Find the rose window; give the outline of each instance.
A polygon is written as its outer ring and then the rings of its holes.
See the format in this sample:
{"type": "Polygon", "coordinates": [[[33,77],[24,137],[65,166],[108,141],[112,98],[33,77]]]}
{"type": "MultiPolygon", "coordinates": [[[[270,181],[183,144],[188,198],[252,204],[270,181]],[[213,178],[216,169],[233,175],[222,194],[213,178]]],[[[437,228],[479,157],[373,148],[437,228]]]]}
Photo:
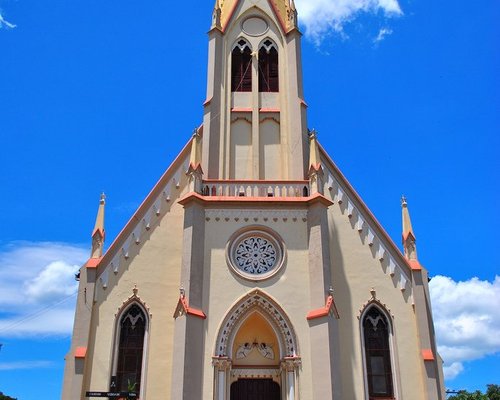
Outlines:
{"type": "Polygon", "coordinates": [[[247,279],[254,280],[261,280],[269,278],[277,272],[284,263],[284,244],[278,235],[268,229],[258,229],[259,227],[247,228],[238,232],[233,235],[228,244],[226,256],[229,266],[239,275],[247,279]]]}
{"type": "Polygon", "coordinates": [[[266,273],[273,269],[276,264],[277,258],[277,252],[273,244],[264,238],[252,236],[244,239],[237,245],[235,252],[235,260],[239,269],[250,274],[261,274],[266,273]]]}

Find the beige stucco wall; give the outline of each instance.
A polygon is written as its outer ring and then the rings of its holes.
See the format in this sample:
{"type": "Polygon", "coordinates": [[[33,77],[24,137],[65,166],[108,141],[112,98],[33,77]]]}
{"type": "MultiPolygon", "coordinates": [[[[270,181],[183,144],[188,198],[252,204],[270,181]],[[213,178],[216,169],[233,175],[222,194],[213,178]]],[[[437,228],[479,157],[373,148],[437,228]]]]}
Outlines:
{"type": "MultiPolygon", "coordinates": [[[[340,315],[340,342],[342,366],[341,370],[343,386],[343,395],[347,398],[363,399],[365,387],[361,331],[359,318],[364,308],[372,298],[371,289],[375,290],[377,299],[392,317],[393,337],[393,371],[396,371],[394,383],[399,392],[399,399],[422,399],[423,388],[422,371],[422,362],[420,358],[417,327],[410,292],[400,290],[397,276],[391,277],[377,257],[373,248],[368,245],[365,232],[358,232],[343,206],[336,203],[329,210],[330,235],[332,262],[332,276],[336,302],[340,315]]],[[[326,195],[331,197],[329,191],[326,195]]]]}
{"type": "MultiPolygon", "coordinates": [[[[149,237],[145,235],[139,245],[132,243],[128,260],[123,263],[118,274],[110,273],[107,288],[97,285],[91,331],[91,344],[88,351],[86,390],[107,390],[111,373],[113,344],[115,333],[116,316],[125,301],[133,295],[132,289],[137,285],[139,299],[145,303],[151,312],[146,359],[144,394],[149,399],[161,398],[160,394],[171,386],[174,320],[173,315],[179,296],[183,220],[184,210],[173,197],[170,210],[151,228],[149,237]]],[[[182,191],[178,190],[176,194],[180,195],[182,191]]]]}

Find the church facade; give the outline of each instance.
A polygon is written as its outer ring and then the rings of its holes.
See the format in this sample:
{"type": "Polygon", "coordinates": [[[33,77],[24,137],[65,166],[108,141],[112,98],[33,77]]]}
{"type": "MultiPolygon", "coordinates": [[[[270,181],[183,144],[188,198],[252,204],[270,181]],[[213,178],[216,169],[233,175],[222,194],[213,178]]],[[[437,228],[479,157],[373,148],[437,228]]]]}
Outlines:
{"type": "Polygon", "coordinates": [[[369,400],[374,399],[445,400],[441,361],[437,353],[429,295],[427,271],[418,261],[414,234],[406,201],[402,203],[404,253],[399,250],[319,143],[316,132],[307,130],[307,105],[303,97],[300,37],[294,0],[216,0],[209,37],[208,83],[203,122],[107,251],[103,253],[105,197],[101,200],[92,239],[91,257],[81,269],[72,345],[67,355],[62,400],[86,399],[87,392],[136,392],[141,400],[243,400],[369,400]]]}

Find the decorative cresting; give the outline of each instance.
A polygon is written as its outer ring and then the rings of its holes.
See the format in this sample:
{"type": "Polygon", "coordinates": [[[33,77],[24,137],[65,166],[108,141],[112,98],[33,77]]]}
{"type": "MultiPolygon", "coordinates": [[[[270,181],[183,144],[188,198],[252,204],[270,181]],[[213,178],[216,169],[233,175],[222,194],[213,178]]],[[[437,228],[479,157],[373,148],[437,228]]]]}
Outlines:
{"type": "Polygon", "coordinates": [[[270,298],[257,289],[256,291],[250,293],[233,308],[225,319],[218,334],[215,354],[217,358],[223,358],[228,356],[231,351],[228,346],[233,334],[234,329],[245,315],[251,310],[256,308],[264,312],[264,314],[270,317],[279,331],[283,343],[284,359],[292,359],[298,362],[298,350],[296,337],[292,326],[285,314],[270,298]]]}
{"type": "Polygon", "coordinates": [[[227,259],[230,266],[236,273],[245,278],[253,280],[260,280],[269,278],[277,272],[283,264],[284,258],[284,246],[283,242],[276,233],[265,228],[256,226],[243,229],[237,232],[230,238],[227,248],[227,259]]]}

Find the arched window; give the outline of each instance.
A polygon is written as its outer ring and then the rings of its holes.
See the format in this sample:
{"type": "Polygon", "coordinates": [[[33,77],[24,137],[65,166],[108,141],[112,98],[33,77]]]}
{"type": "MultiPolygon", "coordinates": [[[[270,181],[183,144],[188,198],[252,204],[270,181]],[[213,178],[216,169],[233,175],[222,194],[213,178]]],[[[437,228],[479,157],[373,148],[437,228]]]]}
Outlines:
{"type": "Polygon", "coordinates": [[[366,363],[366,374],[368,386],[369,399],[389,399],[394,397],[393,379],[391,364],[390,336],[391,332],[387,318],[377,307],[373,306],[365,313],[362,324],[363,328],[366,363]]]}
{"type": "Polygon", "coordinates": [[[252,52],[250,46],[244,39],[240,39],[236,44],[232,52],[232,69],[231,82],[232,92],[248,92],[252,91],[252,52]]]}
{"type": "Polygon", "coordinates": [[[140,393],[145,335],[146,331],[146,317],[141,307],[134,303],[122,316],[119,323],[118,351],[117,355],[116,374],[116,383],[118,391],[132,391],[140,393]]]}
{"type": "Polygon", "coordinates": [[[263,43],[259,51],[259,92],[279,92],[279,71],[278,52],[275,44],[271,40],[267,39],[263,43]]]}

